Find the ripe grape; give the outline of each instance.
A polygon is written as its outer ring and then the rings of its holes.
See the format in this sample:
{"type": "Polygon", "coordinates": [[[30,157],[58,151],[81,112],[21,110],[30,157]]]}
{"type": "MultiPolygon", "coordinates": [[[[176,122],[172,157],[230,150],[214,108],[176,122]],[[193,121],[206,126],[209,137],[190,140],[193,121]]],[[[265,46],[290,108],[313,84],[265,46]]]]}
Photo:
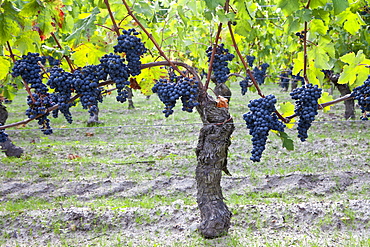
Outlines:
{"type": "Polygon", "coordinates": [[[175,107],[177,99],[181,98],[182,106],[182,111],[192,112],[194,107],[200,104],[197,101],[199,92],[198,87],[198,82],[191,78],[183,77],[179,76],[181,77],[177,77],[176,82],[172,82],[166,79],[161,79],[156,82],[152,89],[153,92],[157,94],[161,101],[165,104],[165,108],[163,112],[167,118],[169,116],[174,112],[173,109],[175,107]]]}
{"type": "Polygon", "coordinates": [[[361,110],[363,114],[361,117],[362,120],[368,120],[368,119],[370,116],[365,112],[369,112],[370,110],[370,77],[369,75],[367,80],[365,80],[364,84],[353,89],[352,94],[351,92],[351,97],[354,97],[355,100],[357,100],[361,110]]]}
{"type": "Polygon", "coordinates": [[[249,66],[252,67],[253,65],[254,59],[255,61],[255,56],[251,56],[247,55],[247,61],[249,66]]]}
{"type": "MultiPolygon", "coordinates": [[[[228,74],[230,73],[230,69],[228,67],[228,61],[232,61],[235,56],[233,54],[229,53],[228,49],[224,48],[224,44],[220,44],[216,49],[212,66],[212,70],[216,80],[216,83],[224,83],[226,82],[228,78],[228,74]]],[[[208,63],[209,62],[211,57],[213,48],[210,45],[206,51],[208,59],[208,63]]]]}
{"type": "Polygon", "coordinates": [[[114,48],[114,52],[117,53],[125,53],[126,55],[126,59],[128,63],[127,65],[129,70],[129,73],[133,76],[139,75],[141,72],[141,65],[140,56],[141,56],[148,51],[147,50],[142,42],[140,38],[136,37],[139,33],[134,30],[136,29],[131,29],[127,30],[123,30],[123,34],[118,37],[118,43],[114,48]]]}
{"type": "Polygon", "coordinates": [[[250,78],[248,75],[247,77],[239,82],[239,84],[241,88],[241,94],[244,95],[245,95],[248,90],[250,79],[250,78]]]}
{"type": "Polygon", "coordinates": [[[131,84],[128,80],[129,76],[129,68],[123,62],[125,61],[118,55],[116,55],[111,53],[103,56],[100,60],[102,66],[103,66],[104,70],[110,77],[110,79],[114,81],[116,85],[118,96],[116,97],[117,101],[121,102],[121,103],[125,102],[128,97],[128,95],[127,86],[131,84]]]}
{"type": "Polygon", "coordinates": [[[253,70],[253,74],[256,80],[259,85],[263,84],[265,80],[267,68],[270,66],[268,63],[263,63],[260,67],[262,68],[260,69],[257,67],[256,66],[253,70]]]}
{"type": "Polygon", "coordinates": [[[46,93],[45,95],[42,95],[34,93],[33,95],[32,93],[33,99],[29,96],[27,98],[27,103],[29,107],[26,111],[26,115],[30,118],[34,118],[38,120],[38,124],[41,125],[41,130],[42,130],[44,134],[49,135],[47,134],[52,134],[52,130],[50,126],[50,120],[47,118],[49,114],[49,112],[47,112],[47,109],[55,105],[55,99],[53,94],[46,93]],[[42,115],[40,116],[38,118],[38,115],[42,115]]]}
{"type": "Polygon", "coordinates": [[[74,88],[76,93],[81,94],[80,100],[83,107],[83,109],[89,109],[90,116],[93,116],[97,109],[98,102],[102,102],[103,99],[101,95],[102,88],[98,86],[99,81],[106,78],[106,73],[103,68],[103,65],[99,64],[100,65],[92,65],[86,66],[78,70],[74,71],[73,76],[74,88]]]}
{"type": "Polygon", "coordinates": [[[261,98],[249,101],[251,102],[248,105],[250,111],[243,115],[243,119],[244,119],[249,130],[249,134],[252,135],[252,141],[253,147],[250,159],[254,162],[259,162],[261,158],[262,154],[265,149],[267,138],[271,129],[277,131],[284,132],[285,124],[278,120],[278,118],[275,113],[275,104],[277,101],[274,95],[268,95],[264,98],[261,98]]]}
{"type": "Polygon", "coordinates": [[[29,52],[27,55],[23,55],[21,59],[16,61],[13,68],[12,69],[12,75],[15,77],[21,76],[24,81],[32,88],[34,88],[36,93],[39,93],[44,94],[48,92],[48,89],[46,85],[42,82],[41,71],[41,67],[38,62],[42,63],[43,59],[38,53],[33,53],[29,52]]]}
{"type": "Polygon", "coordinates": [[[65,72],[62,68],[54,67],[50,69],[50,73],[49,78],[47,84],[51,89],[54,89],[54,93],[55,101],[59,105],[58,109],[53,111],[53,117],[56,118],[58,117],[58,111],[61,111],[68,123],[72,123],[72,116],[70,112],[70,108],[75,104],[69,102],[72,92],[74,89],[73,73],[65,72]]]}
{"type": "Polygon", "coordinates": [[[310,84],[306,84],[299,88],[294,89],[289,95],[294,99],[296,104],[295,109],[295,114],[299,115],[298,128],[298,136],[303,143],[308,137],[307,130],[311,127],[311,123],[315,120],[315,117],[318,113],[318,99],[321,97],[322,89],[315,85],[310,84]]]}

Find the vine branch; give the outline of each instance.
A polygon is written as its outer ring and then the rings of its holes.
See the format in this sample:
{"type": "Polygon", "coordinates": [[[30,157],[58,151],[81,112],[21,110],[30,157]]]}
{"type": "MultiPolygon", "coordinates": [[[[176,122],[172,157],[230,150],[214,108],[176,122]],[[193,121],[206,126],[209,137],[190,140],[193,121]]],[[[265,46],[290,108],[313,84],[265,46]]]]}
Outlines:
{"type": "MultiPolygon", "coordinates": [[[[195,68],[182,62],[172,61],[158,61],[160,62],[155,62],[144,64],[141,65],[141,69],[145,69],[158,66],[168,66],[171,64],[175,64],[176,66],[180,66],[185,68],[186,69],[194,76],[196,80],[200,82],[200,79],[198,74],[197,73],[195,68]]],[[[50,107],[46,110],[44,114],[40,114],[38,115],[34,118],[30,118],[14,123],[13,123],[6,125],[0,126],[0,129],[6,129],[8,128],[26,124],[37,118],[38,118],[52,111],[57,109],[59,106],[59,104],[57,104],[51,107],[50,107]]],[[[102,87],[108,85],[114,84],[114,81],[110,80],[99,83],[97,87],[102,87]]],[[[77,94],[70,98],[69,102],[72,102],[82,96],[81,94],[77,94]]]]}

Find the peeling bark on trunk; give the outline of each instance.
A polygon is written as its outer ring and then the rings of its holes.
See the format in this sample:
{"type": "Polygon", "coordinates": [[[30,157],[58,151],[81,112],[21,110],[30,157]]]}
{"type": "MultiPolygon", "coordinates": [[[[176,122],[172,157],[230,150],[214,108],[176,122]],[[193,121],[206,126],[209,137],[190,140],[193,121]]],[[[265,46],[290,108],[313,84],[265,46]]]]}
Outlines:
{"type": "Polygon", "coordinates": [[[227,101],[230,102],[231,96],[232,95],[231,91],[225,83],[216,83],[216,85],[214,89],[215,94],[218,95],[219,95],[229,100],[227,101]]]}
{"type": "Polygon", "coordinates": [[[201,216],[201,223],[198,229],[205,238],[215,238],[227,234],[230,224],[232,214],[224,202],[220,183],[223,170],[227,175],[231,175],[227,169],[227,160],[228,148],[231,144],[230,137],[235,128],[231,117],[227,108],[220,108],[216,107],[216,101],[209,101],[197,110],[203,119],[204,125],[200,131],[198,143],[196,150],[198,164],[196,170],[197,194],[197,201],[201,216]]]}

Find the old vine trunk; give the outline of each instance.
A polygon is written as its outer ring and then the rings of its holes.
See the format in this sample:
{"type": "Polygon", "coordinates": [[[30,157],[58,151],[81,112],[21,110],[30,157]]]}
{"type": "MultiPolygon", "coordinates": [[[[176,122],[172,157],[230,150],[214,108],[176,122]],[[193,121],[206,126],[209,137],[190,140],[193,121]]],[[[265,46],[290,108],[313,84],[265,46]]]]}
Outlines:
{"type": "Polygon", "coordinates": [[[221,236],[227,233],[230,226],[231,213],[223,200],[223,196],[220,183],[223,170],[227,175],[231,175],[227,169],[227,160],[228,148],[230,145],[230,137],[235,128],[231,117],[227,108],[220,108],[216,106],[216,102],[211,100],[201,106],[198,110],[202,118],[204,124],[200,132],[198,143],[196,150],[197,160],[196,176],[197,188],[197,201],[201,216],[201,223],[198,229],[205,238],[213,238],[221,236]]]}

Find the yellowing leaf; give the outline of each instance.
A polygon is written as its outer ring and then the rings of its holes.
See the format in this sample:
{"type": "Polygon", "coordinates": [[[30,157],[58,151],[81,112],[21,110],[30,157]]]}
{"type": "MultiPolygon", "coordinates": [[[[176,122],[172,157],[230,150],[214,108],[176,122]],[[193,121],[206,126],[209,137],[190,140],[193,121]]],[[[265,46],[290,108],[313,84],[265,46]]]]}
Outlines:
{"type": "Polygon", "coordinates": [[[96,47],[91,43],[86,43],[81,45],[74,49],[74,53],[71,56],[77,66],[82,67],[87,66],[85,65],[98,64],[99,62],[99,58],[105,54],[105,52],[101,50],[96,47]]]}
{"type": "Polygon", "coordinates": [[[3,56],[0,56],[0,80],[4,79],[7,75],[9,71],[9,69],[11,65],[10,61],[3,56]]]}
{"type": "MultiPolygon", "coordinates": [[[[152,89],[155,83],[154,79],[158,79],[167,75],[167,71],[166,70],[162,68],[157,66],[158,67],[152,67],[141,71],[141,74],[135,77],[137,82],[141,89],[140,89],[143,94],[148,96],[149,95],[153,94],[152,89]]],[[[146,62],[152,61],[153,58],[150,56],[146,56],[141,60],[143,64],[148,63],[146,62]]]]}
{"type": "MultiPolygon", "coordinates": [[[[323,92],[321,96],[318,100],[318,103],[321,104],[328,102],[333,100],[333,98],[331,94],[330,96],[328,92],[323,92]]],[[[328,106],[323,109],[324,112],[328,112],[330,110],[330,106],[328,106]]]]}
{"type": "MultiPolygon", "coordinates": [[[[283,117],[287,117],[293,115],[294,113],[295,105],[290,102],[284,102],[279,104],[279,108],[278,110],[281,114],[283,117]]],[[[289,123],[285,125],[289,128],[293,128],[294,125],[296,121],[293,117],[293,119],[291,119],[290,123],[289,123]]]]}

